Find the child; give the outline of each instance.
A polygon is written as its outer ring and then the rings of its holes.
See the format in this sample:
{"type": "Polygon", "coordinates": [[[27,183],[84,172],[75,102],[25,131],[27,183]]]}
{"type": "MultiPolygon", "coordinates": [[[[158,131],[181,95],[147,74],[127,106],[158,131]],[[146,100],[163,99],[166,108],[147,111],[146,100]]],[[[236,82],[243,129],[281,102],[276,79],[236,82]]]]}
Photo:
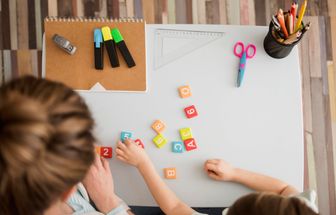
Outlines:
{"type": "Polygon", "coordinates": [[[92,132],[94,123],[90,112],[86,104],[78,94],[63,84],[27,76],[10,82],[0,87],[0,215],[35,215],[84,214],[97,215],[108,214],[119,215],[132,214],[127,206],[114,192],[113,181],[108,161],[95,157],[94,148],[95,139],[92,132]],[[84,187],[81,183],[77,191],[72,195],[78,183],[83,180],[84,187]],[[96,206],[97,210],[89,204],[89,196],[96,206]],[[65,203],[71,195],[69,202],[71,207],[65,203]]]}
{"type": "MultiPolygon", "coordinates": [[[[232,215],[267,215],[272,214],[285,215],[313,215],[317,214],[317,209],[314,204],[315,196],[314,192],[303,193],[299,194],[295,188],[279,180],[270,177],[234,167],[222,160],[215,159],[205,161],[204,167],[204,171],[210,178],[221,181],[233,181],[244,185],[262,193],[253,193],[242,197],[235,202],[230,208],[223,211],[223,214],[232,215]]],[[[137,145],[132,140],[128,139],[123,143],[118,142],[116,151],[118,159],[136,167],[144,179],[149,189],[157,203],[164,212],[169,215],[196,215],[201,214],[195,211],[180,200],[166,185],[158,174],[149,158],[143,149],[137,145]]]]}

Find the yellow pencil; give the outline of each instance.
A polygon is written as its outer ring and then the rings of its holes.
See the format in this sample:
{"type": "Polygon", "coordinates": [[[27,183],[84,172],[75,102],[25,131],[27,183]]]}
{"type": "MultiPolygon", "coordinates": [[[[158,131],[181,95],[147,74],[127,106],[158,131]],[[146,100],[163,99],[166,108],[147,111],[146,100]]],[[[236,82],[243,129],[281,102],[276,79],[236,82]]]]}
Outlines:
{"type": "Polygon", "coordinates": [[[298,19],[295,27],[295,31],[293,32],[297,32],[299,29],[301,25],[301,23],[303,19],[304,14],[306,9],[307,4],[307,0],[305,0],[303,4],[301,6],[298,19]]]}

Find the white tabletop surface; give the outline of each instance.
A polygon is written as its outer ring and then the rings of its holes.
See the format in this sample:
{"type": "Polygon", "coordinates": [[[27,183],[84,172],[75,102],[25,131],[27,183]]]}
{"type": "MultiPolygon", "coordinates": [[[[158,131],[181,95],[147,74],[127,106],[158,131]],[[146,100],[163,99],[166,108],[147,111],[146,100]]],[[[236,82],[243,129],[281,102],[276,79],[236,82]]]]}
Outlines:
{"type": "MultiPolygon", "coordinates": [[[[139,137],[144,141],[146,149],[158,172],[163,178],[163,167],[177,167],[177,180],[164,180],[177,195],[190,206],[201,207],[220,207],[229,206],[239,197],[252,191],[236,183],[220,182],[209,179],[203,171],[203,163],[208,158],[222,158],[236,166],[280,178],[301,190],[303,186],[303,132],[301,90],[298,50],[294,48],[291,54],[285,59],[277,60],[268,56],[263,49],[263,40],[267,32],[267,27],[209,25],[146,25],[146,34],[148,93],[109,93],[81,92],[92,110],[97,125],[96,132],[102,144],[114,147],[121,131],[132,131],[135,137],[139,137]],[[154,69],[154,32],[156,28],[182,29],[226,32],[223,37],[158,69],[154,69]],[[235,88],[239,59],[233,55],[233,47],[236,41],[255,44],[257,48],[257,55],[248,61],[245,77],[241,88],[235,88]],[[177,154],[171,152],[171,141],[180,140],[178,128],[191,127],[199,148],[193,151],[177,154]],[[161,119],[167,127],[163,134],[170,142],[161,149],[156,148],[151,140],[156,134],[150,127],[155,119],[161,119]],[[198,118],[188,119],[184,116],[183,108],[189,105],[195,105],[199,113],[198,118]],[[177,88],[188,83],[192,90],[192,97],[185,99],[179,98],[177,88]]],[[[151,206],[156,204],[140,175],[135,168],[122,163],[114,157],[110,162],[115,184],[116,193],[130,205],[151,206]]]]}

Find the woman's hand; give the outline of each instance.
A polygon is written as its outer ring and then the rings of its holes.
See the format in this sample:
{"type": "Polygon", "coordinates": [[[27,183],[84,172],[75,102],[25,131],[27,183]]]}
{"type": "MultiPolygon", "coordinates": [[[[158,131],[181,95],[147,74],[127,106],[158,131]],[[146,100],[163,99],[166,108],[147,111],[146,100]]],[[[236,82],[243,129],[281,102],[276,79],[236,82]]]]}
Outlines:
{"type": "Polygon", "coordinates": [[[136,167],[138,168],[142,165],[144,165],[148,162],[150,162],[149,158],[145,151],[140,145],[136,144],[133,140],[129,139],[126,139],[123,144],[120,140],[117,144],[116,152],[117,156],[118,159],[126,163],[136,167]]]}
{"type": "Polygon", "coordinates": [[[213,179],[223,181],[230,181],[234,180],[236,172],[234,167],[228,163],[220,159],[209,159],[211,160],[207,160],[204,165],[204,169],[208,176],[213,179]]]}
{"type": "Polygon", "coordinates": [[[90,198],[94,203],[99,211],[105,214],[109,212],[118,206],[121,200],[114,192],[114,185],[112,176],[108,161],[102,157],[97,154],[95,160],[86,176],[82,182],[88,193],[90,198]]]}

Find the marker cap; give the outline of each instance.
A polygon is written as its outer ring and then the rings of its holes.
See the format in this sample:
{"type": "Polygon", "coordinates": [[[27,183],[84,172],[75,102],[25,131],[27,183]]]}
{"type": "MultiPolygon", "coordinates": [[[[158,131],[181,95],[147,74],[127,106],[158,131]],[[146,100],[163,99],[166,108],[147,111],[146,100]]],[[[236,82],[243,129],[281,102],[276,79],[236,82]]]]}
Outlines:
{"type": "Polygon", "coordinates": [[[103,36],[104,41],[112,40],[113,39],[111,33],[110,28],[107,26],[102,27],[101,29],[103,36]]]}
{"type": "Polygon", "coordinates": [[[119,41],[123,41],[123,38],[119,30],[117,29],[119,28],[113,28],[111,32],[114,39],[116,43],[121,42],[119,41]]]}
{"type": "Polygon", "coordinates": [[[95,46],[96,48],[100,48],[100,44],[103,42],[102,33],[100,29],[96,28],[94,31],[94,38],[95,46]]]}

